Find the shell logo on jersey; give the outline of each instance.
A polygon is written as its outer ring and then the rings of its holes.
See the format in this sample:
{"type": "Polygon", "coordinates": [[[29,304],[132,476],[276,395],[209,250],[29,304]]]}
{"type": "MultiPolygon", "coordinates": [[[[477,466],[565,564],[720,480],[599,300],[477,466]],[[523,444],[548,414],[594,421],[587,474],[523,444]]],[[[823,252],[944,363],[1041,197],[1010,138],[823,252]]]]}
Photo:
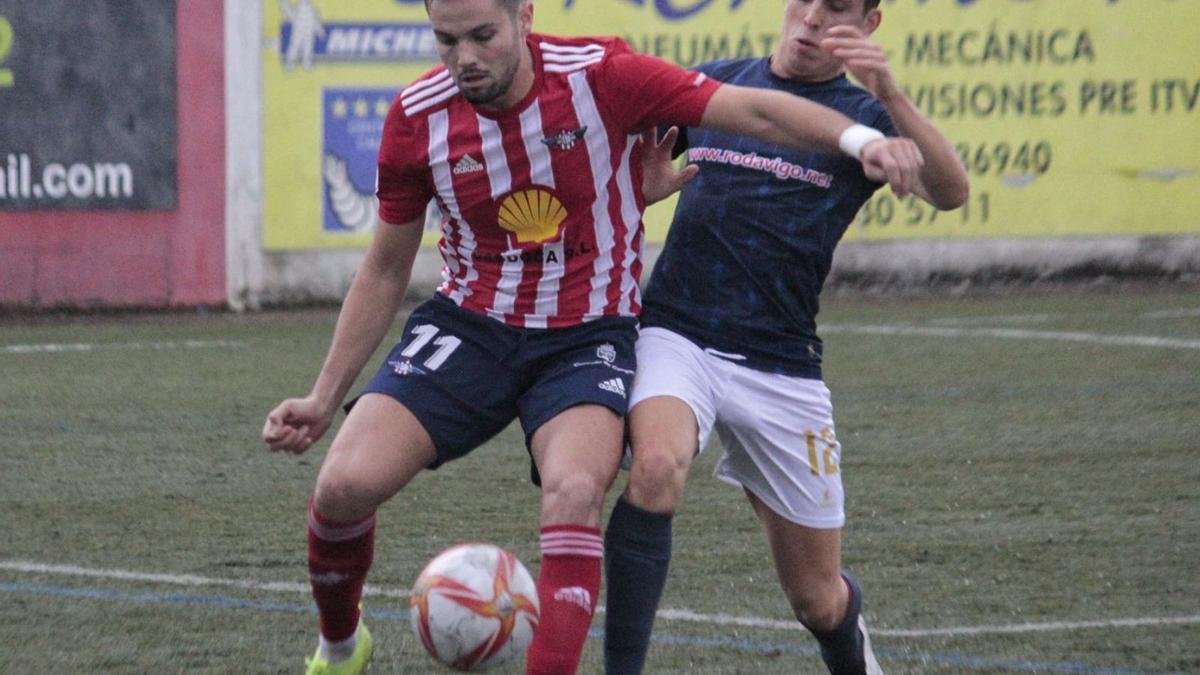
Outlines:
{"type": "Polygon", "coordinates": [[[566,209],[556,197],[547,190],[535,188],[509,194],[500,205],[498,220],[500,226],[516,235],[518,243],[535,243],[550,240],[557,236],[561,225],[568,215],[566,209]]]}

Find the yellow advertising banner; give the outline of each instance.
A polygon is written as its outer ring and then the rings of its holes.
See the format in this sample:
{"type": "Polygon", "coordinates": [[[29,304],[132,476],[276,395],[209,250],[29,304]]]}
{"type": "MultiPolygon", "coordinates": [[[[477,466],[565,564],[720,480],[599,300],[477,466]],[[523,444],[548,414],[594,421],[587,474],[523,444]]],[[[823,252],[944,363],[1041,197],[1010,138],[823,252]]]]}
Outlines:
{"type": "Polygon", "coordinates": [[[939,214],[916,199],[898,200],[884,190],[869,202],[846,237],[871,239],[925,237],[942,238],[1200,234],[1200,41],[1196,40],[1200,3],[1174,0],[897,0],[884,3],[884,20],[877,34],[889,51],[894,70],[916,104],[953,140],[972,177],[972,198],[957,212],[939,214]]]}
{"type": "MultiPolygon", "coordinates": [[[[914,101],[954,142],[972,177],[970,202],[956,212],[940,213],[916,199],[899,200],[884,189],[869,202],[847,234],[847,239],[956,238],[1200,233],[1200,45],[1194,30],[1200,23],[1200,2],[1173,0],[883,0],[883,23],[875,37],[888,50],[894,71],[914,101]]],[[[265,0],[265,247],[274,250],[365,246],[374,223],[375,156],[386,108],[398,90],[437,63],[436,47],[421,0],[265,0]]],[[[637,49],[689,67],[713,59],[765,57],[775,49],[786,0],[535,0],[535,29],[550,34],[619,34],[637,49]]],[[[648,240],[662,241],[674,203],[665,201],[647,213],[648,240]]]]}

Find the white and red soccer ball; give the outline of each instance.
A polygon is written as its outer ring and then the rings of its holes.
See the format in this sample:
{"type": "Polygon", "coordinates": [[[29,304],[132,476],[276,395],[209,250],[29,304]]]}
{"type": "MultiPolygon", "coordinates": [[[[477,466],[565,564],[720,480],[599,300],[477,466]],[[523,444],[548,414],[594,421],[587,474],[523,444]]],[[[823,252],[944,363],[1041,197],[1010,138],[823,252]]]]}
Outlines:
{"type": "Polygon", "coordinates": [[[539,606],[535,582],[526,569],[512,553],[491,544],[474,543],[451,547],[432,559],[418,577],[411,595],[410,621],[414,632],[425,648],[436,660],[456,670],[467,671],[484,670],[505,663],[522,654],[531,641],[538,622],[539,606]]]}

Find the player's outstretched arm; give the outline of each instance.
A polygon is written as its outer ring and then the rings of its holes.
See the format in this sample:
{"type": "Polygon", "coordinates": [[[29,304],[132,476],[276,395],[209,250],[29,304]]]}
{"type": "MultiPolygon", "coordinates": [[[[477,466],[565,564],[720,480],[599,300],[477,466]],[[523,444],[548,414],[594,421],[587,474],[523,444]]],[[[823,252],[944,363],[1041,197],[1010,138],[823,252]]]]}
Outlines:
{"type": "Polygon", "coordinates": [[[330,349],[311,392],[303,398],[284,400],[268,414],[262,433],[263,440],[272,451],[303,452],[321,437],[328,428],[338,407],[355,379],[386,334],[404,298],[423,231],[421,219],[403,225],[380,224],[368,253],[360,265],[342,306],[330,349]]]}
{"type": "Polygon", "coordinates": [[[913,190],[923,163],[921,152],[911,140],[904,138],[884,138],[882,133],[863,127],[841,113],[827,107],[799,97],[777,91],[724,84],[711,97],[701,120],[701,125],[807,150],[829,153],[844,152],[860,160],[868,178],[889,184],[897,195],[905,196],[913,190]]]}
{"type": "Polygon", "coordinates": [[[831,27],[821,46],[842,61],[848,71],[884,104],[898,132],[904,137],[912,139],[923,155],[925,161],[912,190],[937,208],[947,210],[961,207],[969,198],[969,182],[967,174],[952,144],[916,106],[894,79],[884,50],[859,28],[847,25],[831,27]]]}
{"type": "Polygon", "coordinates": [[[828,107],[782,92],[764,89],[724,84],[712,95],[701,119],[701,125],[740,135],[745,135],[806,150],[838,154],[840,134],[854,124],[850,118],[828,107]]]}

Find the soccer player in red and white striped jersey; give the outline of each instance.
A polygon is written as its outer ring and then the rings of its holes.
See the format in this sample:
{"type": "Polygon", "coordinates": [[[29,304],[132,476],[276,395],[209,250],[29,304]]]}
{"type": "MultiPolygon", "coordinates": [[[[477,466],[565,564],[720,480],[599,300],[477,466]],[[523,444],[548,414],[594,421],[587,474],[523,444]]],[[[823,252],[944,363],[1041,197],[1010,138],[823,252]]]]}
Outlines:
{"type": "Polygon", "coordinates": [[[635,52],[614,38],[566,39],[533,33],[531,0],[425,0],[443,64],[403,90],[389,112],[379,157],[379,229],[346,297],[328,356],[309,395],[283,402],[269,413],[262,435],[270,449],[302,453],[330,427],[334,413],[398,312],[420,242],[426,204],[434,198],[442,214],[443,281],[436,295],[410,315],[403,337],[352,407],[321,467],[309,512],[309,567],[320,616],[319,646],[309,672],[358,673],[367,664],[372,644],[357,607],[372,555],[376,509],[420,472],[469,453],[519,418],[541,490],[542,555],[538,578],[541,619],[527,658],[527,673],[569,674],[576,671],[600,586],[603,541],[598,530],[604,494],[615,478],[622,448],[627,393],[634,373],[645,179],[666,175],[643,176],[641,132],[663,124],[706,126],[808,149],[851,154],[898,184],[912,181],[921,154],[901,139],[883,139],[834,111],[778,92],[728,86],[635,52]]]}
{"type": "Polygon", "coordinates": [[[448,69],[437,69],[403,90],[389,116],[380,155],[379,192],[383,221],[404,224],[422,215],[430,199],[435,198],[443,216],[442,253],[446,262],[445,281],[438,290],[463,308],[522,328],[559,328],[606,316],[635,316],[640,308],[639,290],[642,198],[638,157],[639,132],[659,121],[698,120],[717,84],[656,59],[638,56],[618,39],[566,39],[530,33],[525,39],[533,80],[527,93],[512,106],[497,110],[471,102],[471,88],[462,89],[448,69]]]}

